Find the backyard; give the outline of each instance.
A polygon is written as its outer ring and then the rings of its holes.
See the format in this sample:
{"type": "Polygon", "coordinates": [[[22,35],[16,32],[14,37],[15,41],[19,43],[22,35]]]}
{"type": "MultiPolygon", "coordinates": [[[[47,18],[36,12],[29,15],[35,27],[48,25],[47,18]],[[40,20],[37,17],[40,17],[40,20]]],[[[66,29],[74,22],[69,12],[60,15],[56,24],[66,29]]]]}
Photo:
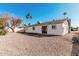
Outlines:
{"type": "Polygon", "coordinates": [[[14,32],[10,33],[5,34],[7,35],[1,36],[0,37],[0,55],[16,55],[14,56],[19,55],[19,56],[22,55],[20,56],[24,55],[22,56],[27,55],[33,55],[31,56],[38,55],[44,55],[42,56],[46,55],[45,56],[53,55],[57,56],[56,55],[62,56],[60,55],[68,56],[66,55],[71,55],[72,51],[72,44],[73,46],[72,41],[72,34],[68,34],[64,36],[38,36],[40,35],[36,36],[38,35],[32,36],[32,35],[17,33],[12,33],[14,32]]]}

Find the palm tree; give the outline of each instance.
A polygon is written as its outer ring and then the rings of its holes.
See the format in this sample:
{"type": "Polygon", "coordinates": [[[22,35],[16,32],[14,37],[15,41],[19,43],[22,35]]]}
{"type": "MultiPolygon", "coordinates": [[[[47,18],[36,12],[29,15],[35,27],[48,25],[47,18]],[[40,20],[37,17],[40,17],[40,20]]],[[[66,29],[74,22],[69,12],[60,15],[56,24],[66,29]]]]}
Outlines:
{"type": "Polygon", "coordinates": [[[29,12],[26,16],[27,19],[32,19],[32,16],[29,12]]]}
{"type": "Polygon", "coordinates": [[[30,24],[32,23],[28,23],[28,26],[32,25],[30,24]]]}
{"type": "Polygon", "coordinates": [[[64,17],[65,18],[66,18],[67,12],[65,12],[63,13],[64,17]]]}
{"type": "Polygon", "coordinates": [[[40,24],[40,21],[37,21],[37,24],[40,24]]]}

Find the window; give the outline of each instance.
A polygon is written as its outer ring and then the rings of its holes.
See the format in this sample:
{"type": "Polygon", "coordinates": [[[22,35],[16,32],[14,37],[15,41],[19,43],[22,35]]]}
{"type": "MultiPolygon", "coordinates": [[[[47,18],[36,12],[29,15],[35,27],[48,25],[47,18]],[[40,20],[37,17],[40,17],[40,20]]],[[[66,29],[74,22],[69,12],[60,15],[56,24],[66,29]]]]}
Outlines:
{"type": "Polygon", "coordinates": [[[56,29],[56,25],[52,25],[52,29],[56,29]]]}
{"type": "Polygon", "coordinates": [[[33,25],[33,30],[35,30],[35,27],[33,25]]]}

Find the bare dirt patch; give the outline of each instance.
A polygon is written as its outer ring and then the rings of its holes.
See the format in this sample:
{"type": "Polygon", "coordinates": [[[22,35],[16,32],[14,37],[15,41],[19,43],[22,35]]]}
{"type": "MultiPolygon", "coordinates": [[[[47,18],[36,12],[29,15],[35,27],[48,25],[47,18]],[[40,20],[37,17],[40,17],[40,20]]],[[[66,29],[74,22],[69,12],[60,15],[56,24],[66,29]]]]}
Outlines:
{"type": "Polygon", "coordinates": [[[4,36],[0,36],[0,55],[15,55],[13,56],[17,55],[21,56],[20,55],[22,56],[23,54],[23,56],[26,55],[30,55],[34,56],[32,55],[37,56],[38,54],[38,56],[42,55],[40,56],[53,56],[51,55],[55,56],[53,55],[58,56],[63,56],[61,55],[66,56],[71,55],[72,49],[72,35],[70,34],[68,34],[64,36],[57,36],[45,37],[47,36],[43,37],[38,38],[40,37],[38,37],[26,35],[18,33],[8,33],[8,34],[4,36]]]}

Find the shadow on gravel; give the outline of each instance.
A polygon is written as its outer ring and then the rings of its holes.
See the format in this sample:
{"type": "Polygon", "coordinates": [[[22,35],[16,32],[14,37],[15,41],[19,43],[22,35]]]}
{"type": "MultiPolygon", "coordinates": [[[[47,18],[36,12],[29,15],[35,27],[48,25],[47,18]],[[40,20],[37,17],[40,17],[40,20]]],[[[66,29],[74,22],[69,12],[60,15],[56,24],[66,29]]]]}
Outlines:
{"type": "Polygon", "coordinates": [[[72,44],[73,42],[72,49],[71,56],[79,56],[79,37],[73,37],[72,40],[73,41],[72,44]]]}
{"type": "Polygon", "coordinates": [[[60,36],[58,35],[49,35],[45,34],[33,33],[27,33],[23,32],[25,33],[19,33],[22,34],[32,36],[40,38],[43,37],[49,37],[56,36],[60,36]]]}

